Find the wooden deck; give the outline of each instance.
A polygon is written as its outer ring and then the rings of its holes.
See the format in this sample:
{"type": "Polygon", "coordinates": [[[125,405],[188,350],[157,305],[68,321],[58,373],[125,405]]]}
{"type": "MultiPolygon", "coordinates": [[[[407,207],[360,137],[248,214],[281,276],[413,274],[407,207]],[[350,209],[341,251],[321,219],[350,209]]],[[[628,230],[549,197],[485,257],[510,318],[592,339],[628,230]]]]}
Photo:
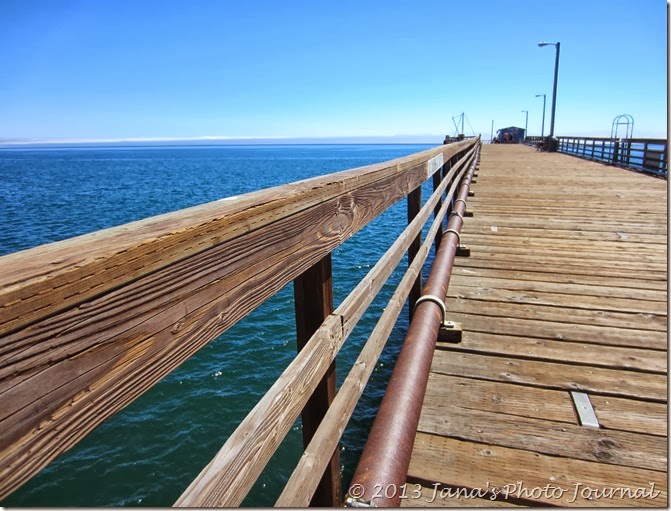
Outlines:
{"type": "Polygon", "coordinates": [[[479,173],[469,205],[475,217],[465,219],[461,240],[472,249],[470,257],[457,259],[446,304],[451,319],[463,323],[464,332],[461,344],[438,343],[411,460],[404,506],[488,506],[533,505],[634,507],[667,505],[667,181],[561,154],[540,153],[526,146],[484,145],[479,173]],[[571,391],[588,395],[600,428],[581,425],[571,391]]]}

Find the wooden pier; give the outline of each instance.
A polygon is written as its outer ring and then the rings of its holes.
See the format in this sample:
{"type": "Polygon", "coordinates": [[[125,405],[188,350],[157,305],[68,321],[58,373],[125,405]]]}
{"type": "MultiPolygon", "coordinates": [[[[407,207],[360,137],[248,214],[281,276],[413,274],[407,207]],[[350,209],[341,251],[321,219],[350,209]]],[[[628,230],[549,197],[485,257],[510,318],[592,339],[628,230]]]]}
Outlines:
{"type": "MultiPolygon", "coordinates": [[[[521,145],[481,145],[479,137],[439,146],[402,158],[230,198],[0,257],[0,499],[12,493],[40,470],[277,292],[293,281],[299,352],[270,388],[175,502],[184,507],[239,506],[300,415],[304,428],[304,451],[275,504],[282,507],[317,505],[489,506],[534,505],[587,506],[667,506],[667,181],[560,153],[542,153],[521,145]],[[340,487],[339,441],[393,328],[408,299],[414,316],[349,490],[340,487]],[[408,225],[368,273],[335,308],[332,303],[331,252],[402,199],[408,200],[408,225]],[[356,359],[336,392],[335,361],[340,348],[407,253],[409,265],[356,359]],[[439,332],[445,319],[461,325],[461,342],[440,341],[439,332]],[[421,269],[435,245],[434,265],[425,281],[421,269]],[[430,181],[434,192],[422,200],[422,184],[430,181]]],[[[667,160],[654,146],[660,165],[667,160]]]]}
{"type": "Polygon", "coordinates": [[[437,342],[407,478],[404,506],[502,506],[519,505],[639,507],[667,505],[667,181],[558,153],[544,154],[524,145],[483,145],[479,173],[467,205],[475,215],[464,220],[460,241],[470,248],[470,256],[456,259],[446,304],[449,319],[463,324],[461,343],[437,342]],[[595,415],[579,415],[581,407],[595,415]]]}

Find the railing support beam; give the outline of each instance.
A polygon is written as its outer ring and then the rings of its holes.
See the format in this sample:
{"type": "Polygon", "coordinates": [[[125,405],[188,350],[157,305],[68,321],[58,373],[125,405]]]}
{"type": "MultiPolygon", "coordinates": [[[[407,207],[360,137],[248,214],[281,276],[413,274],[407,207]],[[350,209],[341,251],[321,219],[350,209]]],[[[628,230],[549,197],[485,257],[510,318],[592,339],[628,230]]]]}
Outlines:
{"type": "MultiPolygon", "coordinates": [[[[421,185],[408,194],[407,203],[407,213],[408,223],[412,222],[421,209],[421,185]]],[[[411,320],[413,313],[415,304],[417,300],[421,295],[422,289],[422,272],[420,271],[415,282],[412,287],[409,296],[409,314],[411,320]]],[[[418,252],[421,247],[421,233],[415,237],[408,250],[408,267],[412,263],[418,252]]]]}
{"type": "MultiPolygon", "coordinates": [[[[294,290],[296,321],[297,348],[299,352],[333,310],[331,254],[328,254],[294,280],[294,290]]],[[[303,439],[304,447],[307,447],[333,400],[336,393],[335,359],[307,403],[302,413],[303,439]]],[[[339,507],[342,501],[340,471],[340,461],[338,448],[336,448],[310,503],[310,507],[339,507]]]]}
{"type": "MultiPolygon", "coordinates": [[[[443,178],[443,165],[438,171],[433,174],[433,191],[435,192],[439,187],[443,178]]],[[[442,238],[443,232],[442,225],[436,234],[435,240],[435,244],[436,252],[439,248],[440,244],[442,238]]],[[[437,203],[434,209],[434,218],[437,218],[443,203],[441,198],[437,203]]]]}

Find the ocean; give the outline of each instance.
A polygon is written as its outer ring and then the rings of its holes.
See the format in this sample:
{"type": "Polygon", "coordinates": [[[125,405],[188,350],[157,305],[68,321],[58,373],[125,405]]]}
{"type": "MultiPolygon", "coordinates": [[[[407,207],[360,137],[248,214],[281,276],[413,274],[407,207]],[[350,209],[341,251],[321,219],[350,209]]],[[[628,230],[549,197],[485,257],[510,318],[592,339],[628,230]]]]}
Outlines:
{"type": "MultiPolygon", "coordinates": [[[[13,494],[0,502],[0,506],[141,506],[170,507],[220,448],[234,429],[289,364],[296,352],[293,290],[290,284],[85,438],[69,451],[65,452],[13,494]]],[[[96,148],[0,149],[0,256],[135,220],[273,186],[400,157],[426,149],[428,145],[291,145],[283,146],[114,147],[96,148]]],[[[405,200],[398,203],[333,252],[334,306],[339,304],[388,248],[407,224],[405,200]]],[[[405,307],[341,441],[343,492],[351,478],[407,328],[408,311],[405,307]]],[[[302,452],[301,427],[299,418],[244,502],[243,506],[273,506],[302,452]]],[[[401,263],[346,343],[337,359],[338,385],[342,382],[405,270],[408,262],[401,263]]],[[[426,200],[431,183],[427,183],[422,197],[426,200]]]]}

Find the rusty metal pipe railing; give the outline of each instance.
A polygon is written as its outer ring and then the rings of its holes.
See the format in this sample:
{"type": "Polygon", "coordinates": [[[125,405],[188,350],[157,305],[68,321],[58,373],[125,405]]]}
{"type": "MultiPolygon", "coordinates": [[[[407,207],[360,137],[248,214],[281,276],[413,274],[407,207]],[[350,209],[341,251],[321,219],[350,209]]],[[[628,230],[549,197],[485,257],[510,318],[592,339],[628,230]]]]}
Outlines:
{"type": "MultiPolygon", "coordinates": [[[[346,506],[398,507],[406,480],[410,459],[439,329],[444,319],[443,308],[431,299],[418,303],[388,385],[350,486],[346,506]]],[[[449,220],[426,283],[422,290],[422,296],[438,297],[442,301],[446,296],[462,225],[466,202],[472,178],[479,156],[479,146],[468,171],[462,180],[449,220]]]]}

